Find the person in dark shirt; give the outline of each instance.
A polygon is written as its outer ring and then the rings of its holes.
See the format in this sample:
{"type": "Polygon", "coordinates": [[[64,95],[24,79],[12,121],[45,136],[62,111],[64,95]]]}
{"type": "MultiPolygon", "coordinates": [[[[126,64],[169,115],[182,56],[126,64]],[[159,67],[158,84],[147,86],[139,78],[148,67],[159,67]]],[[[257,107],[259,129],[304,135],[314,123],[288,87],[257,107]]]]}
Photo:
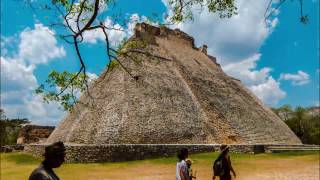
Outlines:
{"type": "Polygon", "coordinates": [[[59,177],[54,173],[53,168],[57,168],[61,166],[64,161],[65,155],[65,149],[66,151],[64,144],[61,142],[57,142],[50,145],[45,148],[44,159],[38,168],[35,169],[31,174],[29,178],[29,180],[59,180],[59,177]]]}
{"type": "MultiPolygon", "coordinates": [[[[225,145],[221,145],[220,148],[221,154],[219,155],[224,157],[222,158],[224,162],[223,161],[224,167],[223,165],[224,171],[224,172],[222,176],[220,176],[220,180],[231,180],[231,176],[230,172],[232,172],[233,175],[236,179],[236,174],[232,166],[229,154],[229,146],[225,145]]],[[[216,176],[214,173],[213,178],[213,180],[217,179],[216,178],[216,176]]]]}

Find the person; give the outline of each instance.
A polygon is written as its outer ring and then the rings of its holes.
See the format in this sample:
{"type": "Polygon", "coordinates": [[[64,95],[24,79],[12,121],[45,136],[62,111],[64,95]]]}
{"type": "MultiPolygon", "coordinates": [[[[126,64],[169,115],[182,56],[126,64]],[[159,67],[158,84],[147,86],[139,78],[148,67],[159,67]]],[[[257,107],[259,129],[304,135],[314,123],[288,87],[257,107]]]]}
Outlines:
{"type": "Polygon", "coordinates": [[[215,180],[217,175],[218,176],[220,177],[220,180],[231,180],[231,176],[230,171],[236,179],[236,174],[232,166],[231,161],[229,154],[229,146],[225,145],[221,145],[220,148],[221,153],[220,154],[214,164],[213,179],[214,180],[215,180]],[[223,173],[218,175],[217,171],[216,173],[215,164],[217,160],[221,160],[222,164],[222,171],[223,173]]]}
{"type": "Polygon", "coordinates": [[[186,160],[187,157],[188,159],[188,149],[184,148],[182,148],[179,152],[177,156],[178,157],[178,161],[176,167],[176,180],[189,180],[190,178],[188,172],[187,165],[185,160],[186,160]]]}
{"type": "Polygon", "coordinates": [[[192,167],[192,163],[191,159],[187,159],[186,161],[188,173],[190,178],[190,180],[194,179],[192,178],[196,179],[196,171],[193,175],[193,171],[191,165],[192,167]]]}
{"type": "Polygon", "coordinates": [[[45,148],[44,159],[38,168],[34,169],[29,178],[29,180],[59,180],[59,177],[54,173],[53,168],[57,168],[61,166],[64,161],[65,155],[65,150],[66,150],[64,145],[63,142],[55,142],[45,148]]]}

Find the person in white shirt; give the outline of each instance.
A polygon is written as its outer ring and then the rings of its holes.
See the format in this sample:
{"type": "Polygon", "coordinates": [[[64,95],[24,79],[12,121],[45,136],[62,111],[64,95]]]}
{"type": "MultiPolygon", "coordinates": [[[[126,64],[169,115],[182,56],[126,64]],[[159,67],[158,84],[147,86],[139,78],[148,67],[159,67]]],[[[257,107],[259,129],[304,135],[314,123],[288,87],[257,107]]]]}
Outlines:
{"type": "Polygon", "coordinates": [[[190,180],[189,174],[188,172],[188,168],[185,160],[186,160],[187,157],[188,159],[188,149],[184,148],[180,150],[177,156],[178,157],[178,161],[176,167],[176,180],[190,180]]]}

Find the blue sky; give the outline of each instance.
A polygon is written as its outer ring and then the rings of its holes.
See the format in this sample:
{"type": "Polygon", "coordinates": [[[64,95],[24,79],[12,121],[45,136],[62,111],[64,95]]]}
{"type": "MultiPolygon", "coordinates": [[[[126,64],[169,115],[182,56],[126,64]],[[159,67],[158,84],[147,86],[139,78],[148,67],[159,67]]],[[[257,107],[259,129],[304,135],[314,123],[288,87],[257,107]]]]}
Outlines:
{"type": "MultiPolygon", "coordinates": [[[[299,5],[297,0],[285,2],[279,11],[265,21],[263,16],[268,0],[237,0],[239,14],[231,19],[221,19],[205,10],[200,15],[195,9],[194,20],[175,25],[171,28],[179,28],[194,37],[197,45],[207,44],[209,53],[217,58],[223,69],[226,73],[239,79],[268,106],[280,106],[284,104],[289,104],[293,106],[310,106],[319,105],[319,0],[304,0],[304,13],[308,15],[310,21],[306,25],[299,23],[299,5]]],[[[45,104],[33,91],[37,86],[45,81],[49,72],[54,69],[60,71],[66,70],[71,71],[77,71],[79,67],[73,48],[57,36],[64,31],[58,28],[49,27],[51,20],[60,20],[46,10],[33,10],[20,1],[1,0],[1,106],[5,111],[8,117],[26,117],[38,124],[57,124],[65,113],[58,109],[57,103],[45,104]]],[[[165,1],[157,0],[152,1],[138,0],[134,2],[126,0],[118,0],[115,7],[109,7],[107,11],[100,14],[99,19],[108,23],[114,24],[124,29],[124,33],[112,31],[108,32],[114,45],[118,44],[122,39],[131,35],[133,22],[116,21],[109,16],[117,14],[132,20],[142,21],[149,17],[165,22],[162,15],[171,13],[165,1]]],[[[104,53],[104,46],[101,34],[98,32],[87,34],[81,48],[89,72],[95,77],[104,69],[108,61],[104,53]]]]}

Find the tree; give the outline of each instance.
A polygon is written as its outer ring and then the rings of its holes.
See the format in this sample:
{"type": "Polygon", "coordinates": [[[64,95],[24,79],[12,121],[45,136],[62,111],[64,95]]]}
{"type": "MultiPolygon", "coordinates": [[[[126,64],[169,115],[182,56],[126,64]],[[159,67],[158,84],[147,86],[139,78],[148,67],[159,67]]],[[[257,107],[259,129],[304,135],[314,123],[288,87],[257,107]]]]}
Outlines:
{"type": "Polygon", "coordinates": [[[278,109],[277,109],[279,117],[280,115],[284,120],[285,121],[289,119],[293,112],[292,107],[290,105],[286,104],[282,106],[278,109]]]}
{"type": "Polygon", "coordinates": [[[42,95],[45,102],[55,101],[60,102],[64,110],[70,110],[72,107],[77,101],[77,94],[85,90],[83,83],[88,76],[86,74],[82,73],[78,74],[78,78],[76,73],[70,73],[66,71],[59,73],[58,72],[53,70],[49,75],[47,80],[46,81],[49,87],[53,87],[50,91],[45,89],[43,84],[39,86],[36,90],[36,93],[42,95]],[[59,93],[56,92],[58,91],[59,93]]]}
{"type": "Polygon", "coordinates": [[[276,112],[283,112],[281,111],[291,106],[286,105],[279,108],[273,108],[273,109],[280,118],[284,120],[284,121],[296,135],[300,138],[303,143],[308,144],[320,144],[320,114],[318,113],[314,114],[310,114],[310,109],[312,112],[312,108],[310,108],[296,107],[293,111],[290,107],[289,109],[290,111],[290,115],[286,117],[276,112]]]}
{"type": "Polygon", "coordinates": [[[0,120],[4,120],[7,119],[5,115],[4,111],[1,107],[0,110],[0,120]]]}
{"type": "Polygon", "coordinates": [[[5,115],[5,113],[3,109],[0,109],[1,114],[0,125],[0,145],[8,145],[15,144],[18,136],[19,131],[22,127],[23,124],[29,123],[28,119],[25,118],[21,119],[20,118],[14,119],[8,119],[5,115]]]}
{"type": "MultiPolygon", "coordinates": [[[[81,52],[79,46],[83,41],[83,34],[88,31],[99,30],[103,32],[105,38],[106,52],[106,56],[109,62],[115,61],[134,79],[138,79],[138,77],[133,75],[129,71],[118,58],[119,50],[111,46],[107,30],[116,30],[120,31],[124,30],[104,24],[99,18],[100,9],[105,9],[116,4],[116,0],[52,0],[52,3],[44,4],[43,9],[56,12],[56,17],[62,17],[62,22],[58,21],[51,24],[52,27],[63,27],[63,33],[58,36],[74,47],[78,59],[80,63],[80,67],[77,73],[72,74],[72,79],[70,73],[60,73],[56,72],[57,77],[65,81],[61,87],[60,84],[55,84],[57,88],[53,89],[51,88],[55,85],[50,82],[61,83],[61,81],[55,81],[58,79],[49,82],[49,91],[43,84],[37,89],[37,93],[41,93],[47,102],[52,101],[57,101],[64,106],[64,109],[70,110],[73,104],[77,102],[74,94],[70,94],[73,92],[74,85],[73,81],[77,81],[77,87],[80,87],[80,91],[87,90],[88,88],[88,79],[85,62],[81,52]],[[82,84],[82,87],[78,86],[82,84]]],[[[209,12],[218,14],[222,18],[229,18],[238,13],[235,0],[168,0],[169,8],[172,12],[171,16],[167,18],[169,20],[168,24],[173,24],[189,20],[193,20],[193,7],[207,8],[209,12]]],[[[270,0],[265,12],[266,19],[270,16],[272,16],[275,10],[279,9],[286,0],[275,1],[270,0]],[[276,4],[274,9],[272,4],[276,4]]],[[[302,0],[299,0],[301,7],[301,18],[305,23],[307,20],[307,16],[303,17],[302,6],[302,0]]],[[[24,0],[34,9],[35,9],[33,0],[24,0]]],[[[52,74],[50,74],[48,78],[52,80],[52,74]]],[[[131,57],[125,52],[124,56],[131,57]]]]}

